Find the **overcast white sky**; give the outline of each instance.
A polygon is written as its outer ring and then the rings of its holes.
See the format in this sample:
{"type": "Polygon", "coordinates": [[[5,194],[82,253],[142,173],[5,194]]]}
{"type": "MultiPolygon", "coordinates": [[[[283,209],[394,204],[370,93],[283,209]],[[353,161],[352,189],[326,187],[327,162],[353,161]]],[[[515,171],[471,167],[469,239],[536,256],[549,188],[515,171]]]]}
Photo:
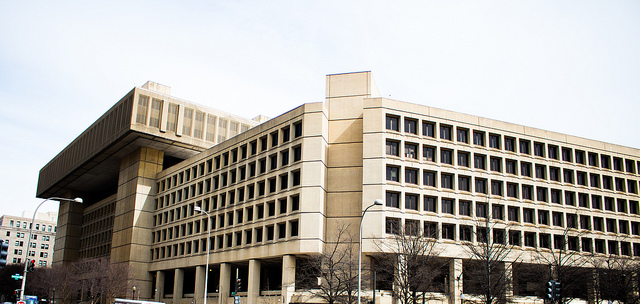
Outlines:
{"type": "MultiPolygon", "coordinates": [[[[23,210],[34,210],[41,200],[35,198],[38,170],[132,88],[150,80],[171,86],[173,96],[250,118],[261,114],[274,117],[305,102],[323,101],[326,74],[371,70],[382,96],[639,148],[638,116],[640,111],[640,1],[212,1],[0,1],[0,214],[20,215],[23,210]]],[[[57,203],[46,203],[40,211],[56,211],[57,203]]]]}

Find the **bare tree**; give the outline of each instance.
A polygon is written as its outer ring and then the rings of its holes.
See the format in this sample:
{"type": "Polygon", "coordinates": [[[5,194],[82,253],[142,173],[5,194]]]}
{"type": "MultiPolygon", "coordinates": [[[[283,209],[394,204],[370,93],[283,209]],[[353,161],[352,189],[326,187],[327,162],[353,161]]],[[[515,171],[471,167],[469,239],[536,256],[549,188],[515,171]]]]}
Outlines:
{"type": "MultiPolygon", "coordinates": [[[[549,269],[543,273],[536,273],[537,277],[545,282],[553,280],[561,284],[559,299],[559,303],[568,303],[577,298],[587,299],[588,280],[591,276],[590,259],[582,253],[579,252],[581,234],[576,229],[566,228],[560,234],[544,234],[540,242],[549,242],[546,244],[540,244],[539,248],[542,247],[547,249],[537,251],[534,259],[539,264],[549,265],[549,269]]],[[[545,293],[542,289],[539,294],[545,293]]],[[[544,287],[544,283],[539,285],[544,287]]]]}
{"type": "Polygon", "coordinates": [[[474,293],[478,295],[480,303],[489,304],[507,303],[511,301],[509,295],[512,284],[512,267],[520,258],[519,254],[513,252],[513,244],[507,244],[507,237],[510,232],[510,226],[500,221],[494,220],[490,212],[486,212],[486,218],[477,219],[473,231],[466,232],[475,237],[475,241],[470,239],[466,244],[465,248],[469,255],[470,260],[464,262],[463,273],[463,284],[465,293],[474,293]],[[504,263],[509,260],[511,263],[504,263]]]}
{"type": "Polygon", "coordinates": [[[627,304],[634,304],[640,302],[640,298],[636,291],[637,277],[640,272],[640,266],[638,262],[630,257],[611,254],[608,258],[594,258],[593,262],[596,282],[595,283],[596,298],[599,302],[603,300],[616,301],[627,304]]]}
{"type": "Polygon", "coordinates": [[[422,303],[426,300],[431,298],[431,293],[436,287],[435,278],[439,276],[444,263],[437,259],[440,251],[436,246],[436,240],[434,235],[424,235],[431,232],[420,233],[420,229],[416,222],[406,221],[405,226],[401,226],[399,221],[388,221],[386,230],[394,236],[382,240],[378,245],[380,252],[375,259],[377,265],[376,270],[381,279],[392,284],[391,293],[402,304],[411,304],[422,303]]]}
{"type": "Polygon", "coordinates": [[[96,258],[92,259],[85,259],[74,263],[74,269],[80,280],[80,285],[82,292],[85,296],[87,301],[91,303],[100,303],[105,300],[108,303],[117,296],[124,296],[128,289],[129,270],[126,264],[111,264],[109,258],[96,258]]]}
{"type": "Polygon", "coordinates": [[[302,288],[309,289],[310,293],[330,304],[337,303],[353,303],[357,301],[356,297],[358,268],[357,249],[354,249],[354,237],[349,232],[349,226],[339,225],[337,228],[337,234],[335,240],[330,243],[325,243],[322,253],[311,257],[301,262],[297,269],[298,273],[296,275],[297,280],[296,285],[302,288]]]}

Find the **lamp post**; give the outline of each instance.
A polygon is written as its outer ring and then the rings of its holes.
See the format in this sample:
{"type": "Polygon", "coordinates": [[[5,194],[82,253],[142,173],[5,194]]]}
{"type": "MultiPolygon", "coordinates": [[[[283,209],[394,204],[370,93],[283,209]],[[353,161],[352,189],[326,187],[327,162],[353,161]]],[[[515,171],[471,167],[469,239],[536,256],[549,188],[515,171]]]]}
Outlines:
{"type": "Polygon", "coordinates": [[[210,238],[211,231],[211,227],[210,229],[211,221],[211,217],[209,213],[201,208],[200,206],[196,206],[195,205],[194,210],[198,212],[204,212],[208,217],[209,218],[207,227],[208,235],[208,239],[206,243],[207,245],[206,267],[205,272],[205,279],[204,294],[203,298],[204,298],[203,304],[207,304],[207,290],[208,282],[209,262],[209,258],[211,243],[210,245],[211,237],[210,238]]]}
{"type": "Polygon", "coordinates": [[[132,289],[132,300],[135,300],[135,296],[136,290],[137,289],[136,286],[133,286],[132,289]]]}
{"type": "Polygon", "coordinates": [[[360,220],[359,231],[359,242],[358,253],[359,251],[358,258],[358,292],[357,294],[358,304],[361,304],[361,276],[362,250],[362,224],[364,217],[366,213],[369,209],[370,208],[377,205],[383,205],[383,203],[381,199],[376,199],[373,204],[369,206],[363,211],[362,216],[360,220]]]}
{"type": "Polygon", "coordinates": [[[82,203],[84,201],[80,198],[71,199],[65,198],[56,197],[52,197],[46,199],[39,204],[35,210],[33,216],[32,220],[29,227],[29,231],[27,245],[27,249],[25,255],[25,264],[24,268],[22,281],[20,293],[20,298],[22,301],[26,301],[24,296],[24,292],[26,284],[28,261],[28,252],[30,251],[31,237],[35,219],[37,212],[41,205],[50,200],[65,201],[82,203]]]}

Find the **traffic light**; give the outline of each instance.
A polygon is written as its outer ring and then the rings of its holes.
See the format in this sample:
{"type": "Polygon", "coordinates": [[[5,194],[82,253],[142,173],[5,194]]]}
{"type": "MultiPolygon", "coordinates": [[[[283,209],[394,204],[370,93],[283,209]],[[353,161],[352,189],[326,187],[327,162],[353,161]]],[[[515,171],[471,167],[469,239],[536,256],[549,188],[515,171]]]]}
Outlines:
{"type": "Polygon", "coordinates": [[[237,285],[236,290],[239,291],[242,289],[242,284],[241,279],[237,279],[237,285]]]}
{"type": "Polygon", "coordinates": [[[556,300],[560,300],[561,296],[560,298],[561,290],[561,286],[560,282],[556,282],[554,288],[554,299],[556,300]]]}
{"type": "Polygon", "coordinates": [[[8,248],[9,246],[8,242],[3,241],[5,240],[0,240],[0,269],[4,268],[7,263],[8,248]]]}
{"type": "Polygon", "coordinates": [[[555,296],[555,286],[556,282],[552,280],[551,280],[546,283],[546,287],[545,291],[546,291],[545,295],[546,299],[550,300],[554,300],[555,296]]]}
{"type": "Polygon", "coordinates": [[[30,272],[34,271],[35,264],[35,260],[27,260],[28,265],[27,266],[27,271],[30,272]]]}

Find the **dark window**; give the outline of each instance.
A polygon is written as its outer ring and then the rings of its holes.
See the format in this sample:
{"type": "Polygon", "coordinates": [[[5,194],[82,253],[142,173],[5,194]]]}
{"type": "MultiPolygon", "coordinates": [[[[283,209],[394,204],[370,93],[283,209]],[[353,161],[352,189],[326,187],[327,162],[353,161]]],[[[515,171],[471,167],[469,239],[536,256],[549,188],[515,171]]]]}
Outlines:
{"type": "Polygon", "coordinates": [[[531,167],[532,165],[531,163],[523,162],[521,162],[521,175],[523,176],[532,177],[531,167]]]}
{"type": "Polygon", "coordinates": [[[459,176],[458,179],[458,189],[462,191],[466,191],[469,192],[471,191],[470,184],[470,177],[468,176],[459,176]]]}
{"type": "Polygon", "coordinates": [[[545,145],[544,143],[534,142],[534,155],[540,157],[545,157],[545,145]]]}
{"type": "Polygon", "coordinates": [[[297,146],[293,148],[293,161],[296,162],[301,160],[301,146],[297,146]]]}
{"type": "Polygon", "coordinates": [[[405,181],[406,183],[418,185],[418,172],[420,172],[416,169],[410,168],[405,168],[405,181]]]}
{"type": "Polygon", "coordinates": [[[589,151],[588,156],[589,165],[594,167],[598,167],[598,154],[590,152],[589,151]]]}
{"type": "Polygon", "coordinates": [[[559,155],[558,151],[559,147],[558,146],[548,145],[548,157],[552,159],[558,160],[559,159],[559,155]]]}
{"type": "Polygon", "coordinates": [[[584,215],[580,215],[580,227],[581,229],[590,230],[591,228],[591,220],[590,216],[584,215]]]}
{"type": "Polygon", "coordinates": [[[399,234],[400,230],[400,219],[398,218],[391,218],[387,217],[386,219],[385,232],[388,234],[399,234]]]}
{"type": "Polygon", "coordinates": [[[425,161],[436,162],[436,152],[435,154],[436,149],[435,147],[427,146],[423,146],[423,158],[425,161]]]}
{"type": "Polygon", "coordinates": [[[604,231],[604,227],[603,218],[599,217],[594,217],[593,220],[593,229],[597,231],[604,231]]]}
{"type": "Polygon", "coordinates": [[[562,160],[566,162],[572,162],[572,154],[573,156],[572,149],[570,148],[564,148],[563,146],[562,151],[562,160]]]}
{"type": "Polygon", "coordinates": [[[510,230],[509,233],[509,244],[513,245],[514,246],[520,246],[521,244],[521,232],[516,230],[510,230]]]}
{"type": "Polygon", "coordinates": [[[426,222],[425,220],[424,225],[424,236],[428,238],[437,238],[438,236],[437,223],[433,222],[426,222]]]}
{"type": "Polygon", "coordinates": [[[533,200],[533,186],[527,185],[522,185],[522,198],[528,200],[533,200]]]}
{"type": "Polygon", "coordinates": [[[386,117],[386,129],[389,130],[395,131],[399,131],[399,117],[395,116],[391,116],[389,115],[387,116],[386,117]]]}
{"type": "Polygon", "coordinates": [[[471,216],[471,201],[466,201],[460,200],[459,203],[459,211],[458,209],[459,215],[467,216],[471,216]]]}
{"type": "Polygon", "coordinates": [[[518,222],[520,221],[519,211],[519,207],[509,206],[508,209],[508,219],[509,221],[518,222]]]}
{"type": "Polygon", "coordinates": [[[453,151],[451,150],[445,149],[441,149],[441,162],[445,164],[453,164],[453,151]]]}
{"type": "Polygon", "coordinates": [[[472,241],[473,228],[470,226],[464,225],[460,225],[459,229],[460,231],[459,232],[460,240],[463,241],[472,241]]]}
{"type": "Polygon", "coordinates": [[[474,145],[485,146],[485,132],[475,131],[473,133],[473,137],[474,145]]]}
{"type": "Polygon", "coordinates": [[[449,174],[441,173],[441,187],[453,190],[454,188],[454,176],[453,174],[449,174]]]}
{"type": "Polygon", "coordinates": [[[489,147],[492,148],[497,149],[501,149],[501,136],[497,134],[490,134],[489,137],[489,147]]]}
{"type": "Polygon", "coordinates": [[[610,176],[604,176],[603,174],[602,181],[602,186],[604,189],[613,190],[612,179],[610,176]]]}
{"type": "Polygon", "coordinates": [[[418,135],[417,124],[417,120],[413,119],[405,118],[404,131],[404,132],[418,135]]]}
{"type": "Polygon", "coordinates": [[[475,177],[475,192],[478,193],[482,193],[487,194],[487,180],[485,179],[475,177]]]}
{"type": "Polygon", "coordinates": [[[559,212],[553,212],[552,215],[552,221],[554,226],[563,227],[564,227],[563,219],[564,221],[563,213],[559,212]]]}
{"type": "Polygon", "coordinates": [[[507,183],[507,196],[510,197],[515,198],[519,198],[518,193],[518,188],[519,188],[518,184],[512,183],[507,183]]]}
{"type": "Polygon", "coordinates": [[[406,141],[404,145],[405,149],[404,153],[406,158],[418,159],[418,154],[417,149],[418,151],[418,147],[416,144],[410,143],[406,143],[406,141]]]}
{"type": "Polygon", "coordinates": [[[538,210],[538,223],[544,225],[549,225],[549,211],[543,210],[538,210]]]}
{"type": "Polygon", "coordinates": [[[588,238],[583,238],[581,239],[582,247],[582,251],[585,252],[591,252],[593,251],[592,244],[592,239],[588,238]]]}
{"type": "Polygon", "coordinates": [[[542,165],[535,164],[535,170],[536,178],[542,179],[546,179],[546,166],[542,165]]]}
{"type": "Polygon", "coordinates": [[[577,229],[578,227],[577,215],[575,214],[566,214],[566,218],[567,226],[568,228],[572,228],[577,229]]]}
{"type": "Polygon", "coordinates": [[[389,207],[399,208],[399,193],[395,192],[387,192],[386,195],[386,206],[389,207]]]}
{"type": "Polygon", "coordinates": [[[550,191],[551,202],[554,203],[558,204],[562,204],[562,190],[552,189],[550,191]]]}
{"type": "Polygon", "coordinates": [[[465,143],[469,143],[469,139],[468,136],[469,132],[467,129],[463,129],[457,128],[457,141],[460,142],[465,143]]]}
{"type": "Polygon", "coordinates": [[[627,200],[618,198],[620,199],[617,199],[617,212],[622,213],[627,213],[627,200]]]}
{"type": "Polygon", "coordinates": [[[422,134],[425,136],[431,137],[435,137],[435,124],[432,122],[423,121],[422,124],[422,134]]]}
{"type": "Polygon", "coordinates": [[[532,209],[524,208],[523,211],[523,220],[525,223],[529,223],[533,224],[535,221],[534,214],[534,210],[532,209]]]}
{"type": "Polygon", "coordinates": [[[418,236],[420,231],[419,232],[420,226],[419,228],[420,221],[418,220],[412,220],[406,219],[405,222],[404,230],[407,235],[416,236],[418,236]]]}
{"type": "Polygon", "coordinates": [[[506,173],[510,174],[517,175],[517,161],[508,159],[506,160],[505,161],[505,169],[506,173]]]}
{"type": "Polygon", "coordinates": [[[544,248],[551,249],[551,242],[550,235],[548,234],[541,234],[543,233],[539,234],[539,243],[540,247],[544,248]]]}
{"type": "Polygon", "coordinates": [[[498,220],[504,220],[504,206],[500,205],[492,205],[492,215],[493,219],[498,220]]]}
{"type": "Polygon", "coordinates": [[[564,194],[565,198],[564,196],[565,205],[575,206],[575,192],[569,191],[565,191],[564,194]]]}
{"type": "Polygon", "coordinates": [[[455,240],[455,224],[442,224],[442,238],[444,239],[455,240]]]}
{"type": "Polygon", "coordinates": [[[583,186],[587,186],[587,173],[585,172],[577,171],[576,174],[576,183],[579,185],[583,186]]]}
{"type": "Polygon", "coordinates": [[[601,167],[607,169],[611,169],[611,160],[610,156],[606,155],[601,155],[601,167]]]}
{"type": "Polygon", "coordinates": [[[505,144],[505,150],[512,152],[516,152],[515,138],[507,137],[504,138],[505,144]]]}
{"type": "Polygon", "coordinates": [[[423,184],[426,186],[436,187],[437,186],[436,181],[436,172],[432,171],[425,171],[427,170],[423,171],[423,184]]]}
{"type": "Polygon", "coordinates": [[[501,181],[492,180],[491,183],[491,194],[493,195],[502,196],[503,194],[503,182],[501,181]]]}
{"type": "Polygon", "coordinates": [[[418,195],[412,194],[407,194],[409,193],[405,194],[405,209],[418,210],[418,195]]]}
{"type": "Polygon", "coordinates": [[[549,167],[549,179],[552,181],[560,182],[560,168],[554,167],[549,167]]]}
{"type": "Polygon", "coordinates": [[[442,204],[441,209],[442,207],[441,212],[443,213],[454,214],[454,200],[452,199],[447,199],[443,198],[441,201],[442,204]]]}
{"type": "Polygon", "coordinates": [[[524,235],[524,245],[528,247],[536,247],[536,233],[534,232],[525,232],[524,235]]]}
{"type": "Polygon", "coordinates": [[[602,197],[598,195],[592,195],[591,197],[592,205],[594,209],[602,210],[602,197]]]}
{"type": "Polygon", "coordinates": [[[580,150],[575,150],[575,162],[579,164],[586,164],[585,159],[585,152],[580,150]]]}
{"type": "Polygon", "coordinates": [[[442,125],[440,127],[440,138],[442,139],[451,141],[452,140],[452,136],[451,132],[452,132],[452,126],[442,125]]]}
{"type": "Polygon", "coordinates": [[[387,166],[386,179],[389,181],[399,182],[400,180],[400,168],[395,166],[387,166]]]}
{"type": "Polygon", "coordinates": [[[574,171],[569,169],[563,169],[563,179],[565,183],[574,184],[574,171]]]}
{"type": "Polygon", "coordinates": [[[478,169],[486,170],[486,156],[484,155],[478,154],[474,154],[474,166],[477,170],[478,169]]]}
{"type": "Polygon", "coordinates": [[[530,147],[530,141],[521,139],[519,140],[520,146],[520,153],[529,155],[531,154],[530,147]]]}
{"type": "Polygon", "coordinates": [[[497,157],[490,157],[490,170],[493,171],[498,172],[502,172],[502,159],[497,157]]]}
{"type": "Polygon", "coordinates": [[[625,159],[626,168],[626,172],[629,173],[636,173],[636,162],[632,160],[627,159],[626,161],[625,159]]]}
{"type": "Polygon", "coordinates": [[[423,196],[424,211],[435,212],[437,212],[437,197],[425,196],[423,196]]]}
{"type": "Polygon", "coordinates": [[[486,218],[488,217],[488,208],[487,204],[483,203],[476,203],[476,215],[477,217],[486,218]]]}
{"type": "Polygon", "coordinates": [[[302,122],[296,122],[298,123],[294,123],[294,137],[297,138],[301,136],[302,136],[302,122]]]}
{"type": "Polygon", "coordinates": [[[617,157],[613,157],[613,166],[614,170],[622,172],[624,171],[623,162],[623,161],[621,158],[617,157]]]}
{"type": "Polygon", "coordinates": [[[537,201],[547,202],[548,200],[548,189],[544,187],[538,187],[540,186],[536,187],[536,197],[537,201]]]}
{"type": "Polygon", "coordinates": [[[464,152],[458,151],[458,165],[461,166],[466,167],[470,167],[470,160],[469,162],[470,154],[466,152],[464,152]]]}

